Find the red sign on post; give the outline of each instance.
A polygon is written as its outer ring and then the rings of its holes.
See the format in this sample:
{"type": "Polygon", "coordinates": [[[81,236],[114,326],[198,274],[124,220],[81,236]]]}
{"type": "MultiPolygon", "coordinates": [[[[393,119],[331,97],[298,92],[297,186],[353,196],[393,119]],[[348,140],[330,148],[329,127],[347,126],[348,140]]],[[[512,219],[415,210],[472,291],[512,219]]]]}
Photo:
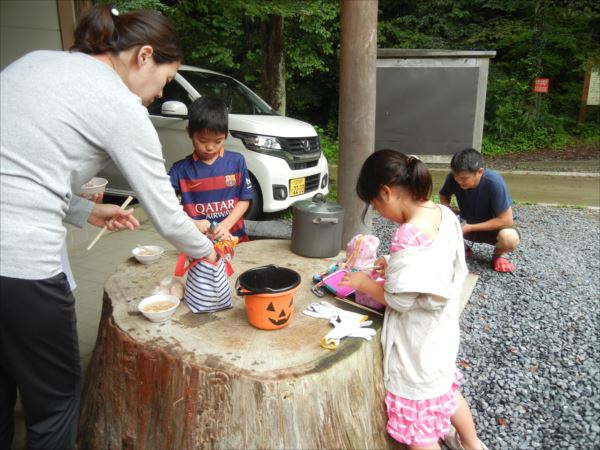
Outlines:
{"type": "Polygon", "coordinates": [[[534,93],[541,93],[548,94],[549,90],[549,78],[535,78],[534,81],[534,93]]]}

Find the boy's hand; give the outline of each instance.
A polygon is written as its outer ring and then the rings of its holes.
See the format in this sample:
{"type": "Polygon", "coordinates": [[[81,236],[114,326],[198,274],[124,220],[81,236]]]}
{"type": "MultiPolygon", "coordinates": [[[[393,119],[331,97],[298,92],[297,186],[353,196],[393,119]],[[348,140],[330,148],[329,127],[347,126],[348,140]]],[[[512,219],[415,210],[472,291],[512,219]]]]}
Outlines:
{"type": "Polygon", "coordinates": [[[232,236],[228,228],[224,222],[220,222],[222,223],[215,224],[211,231],[211,232],[209,237],[214,241],[216,241],[224,239],[230,239],[232,236]]]}
{"type": "Polygon", "coordinates": [[[207,219],[203,219],[201,220],[193,220],[197,228],[201,233],[206,234],[207,234],[209,230],[211,225],[210,221],[206,220],[207,219]]]}

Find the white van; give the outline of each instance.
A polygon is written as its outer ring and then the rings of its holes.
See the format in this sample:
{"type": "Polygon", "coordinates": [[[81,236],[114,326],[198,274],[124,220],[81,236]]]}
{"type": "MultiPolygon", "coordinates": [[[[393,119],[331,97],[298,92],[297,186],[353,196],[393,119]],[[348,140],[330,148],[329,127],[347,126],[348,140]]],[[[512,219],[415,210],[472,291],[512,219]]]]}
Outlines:
{"type": "MultiPolygon", "coordinates": [[[[225,143],[225,149],[244,155],[256,195],[246,215],[246,219],[255,219],[263,212],[274,212],[284,210],[297,201],[313,197],[317,192],[326,195],[328,191],[328,168],[326,159],[321,151],[320,140],[314,128],[310,124],[280,115],[252,91],[234,78],[213,71],[182,65],[173,81],[165,87],[162,98],[151,104],[148,108],[152,122],[156,129],[163,147],[167,172],[174,162],[192,153],[192,143],[186,131],[187,121],[187,108],[193,100],[201,96],[221,98],[229,109],[229,134],[225,143]]],[[[109,180],[106,193],[116,195],[132,195],[131,189],[115,165],[112,163],[99,174],[109,180]]]]}

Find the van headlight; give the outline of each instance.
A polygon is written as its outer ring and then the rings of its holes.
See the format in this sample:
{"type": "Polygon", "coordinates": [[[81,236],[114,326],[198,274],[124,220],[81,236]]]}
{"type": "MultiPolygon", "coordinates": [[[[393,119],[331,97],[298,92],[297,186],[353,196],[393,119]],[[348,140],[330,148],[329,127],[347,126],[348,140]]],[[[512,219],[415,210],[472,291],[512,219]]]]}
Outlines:
{"type": "Polygon", "coordinates": [[[271,136],[266,136],[247,133],[243,133],[235,131],[230,131],[231,135],[236,138],[240,139],[248,150],[266,153],[283,150],[281,144],[278,138],[271,136]]]}

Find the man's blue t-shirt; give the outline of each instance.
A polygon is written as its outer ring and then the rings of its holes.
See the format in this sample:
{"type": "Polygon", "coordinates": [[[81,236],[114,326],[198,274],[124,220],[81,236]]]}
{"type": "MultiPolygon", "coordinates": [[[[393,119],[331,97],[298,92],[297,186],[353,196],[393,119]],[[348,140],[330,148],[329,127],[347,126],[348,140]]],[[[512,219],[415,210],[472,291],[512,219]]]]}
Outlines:
{"type": "Polygon", "coordinates": [[[463,190],[454,179],[452,172],[448,174],[444,184],[440,190],[440,194],[449,197],[454,194],[457,200],[461,217],[471,224],[481,223],[496,217],[501,213],[507,210],[512,205],[512,200],[505,182],[501,176],[496,172],[490,169],[484,169],[484,172],[477,187],[467,190],[463,190]]]}
{"type": "MultiPolygon", "coordinates": [[[[253,199],[253,190],[243,155],[233,152],[225,151],[222,157],[218,157],[212,164],[207,164],[191,155],[174,163],[169,172],[171,183],[175,191],[181,195],[181,202],[184,209],[189,216],[196,220],[204,219],[220,223],[231,211],[239,201],[247,201],[253,199]]],[[[230,228],[231,235],[238,236],[241,240],[247,240],[243,218],[230,228]]]]}

